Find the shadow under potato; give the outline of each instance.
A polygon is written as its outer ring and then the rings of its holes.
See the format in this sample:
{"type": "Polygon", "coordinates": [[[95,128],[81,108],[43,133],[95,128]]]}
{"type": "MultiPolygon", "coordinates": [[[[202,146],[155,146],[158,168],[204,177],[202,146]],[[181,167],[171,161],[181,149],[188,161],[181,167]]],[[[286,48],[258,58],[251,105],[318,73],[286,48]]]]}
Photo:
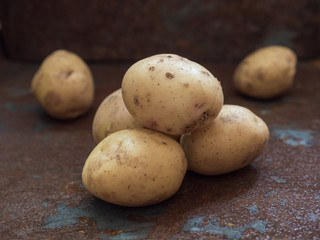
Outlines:
{"type": "Polygon", "coordinates": [[[185,204],[188,205],[188,201],[192,201],[191,207],[199,207],[205,204],[224,201],[230,201],[240,195],[245,193],[254,186],[258,179],[259,175],[257,169],[251,165],[249,165],[241,169],[230,173],[214,176],[207,176],[188,171],[182,184],[180,189],[174,197],[174,201],[181,201],[181,204],[185,204]]]}

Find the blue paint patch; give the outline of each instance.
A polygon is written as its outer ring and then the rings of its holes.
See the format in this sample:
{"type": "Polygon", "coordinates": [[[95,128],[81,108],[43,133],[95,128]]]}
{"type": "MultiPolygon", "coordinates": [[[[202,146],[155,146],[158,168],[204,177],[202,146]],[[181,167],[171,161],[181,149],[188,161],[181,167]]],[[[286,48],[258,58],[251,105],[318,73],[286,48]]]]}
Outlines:
{"type": "Polygon", "coordinates": [[[48,205],[48,203],[47,202],[43,202],[42,205],[43,207],[47,207],[48,205]]]}
{"type": "MultiPolygon", "coordinates": [[[[41,119],[38,119],[35,124],[34,131],[33,129],[34,133],[40,133],[46,130],[48,130],[52,128],[53,128],[53,124],[51,122],[45,121],[41,119]]],[[[50,137],[49,135],[45,137],[46,138],[46,137],[50,137]]],[[[42,139],[44,140],[46,139],[44,139],[42,139]]]]}
{"type": "Polygon", "coordinates": [[[39,106],[36,104],[18,103],[9,102],[5,102],[4,104],[4,108],[8,111],[15,113],[33,113],[38,111],[39,110],[39,106]]]}
{"type": "Polygon", "coordinates": [[[280,29],[276,30],[273,30],[269,33],[264,41],[263,45],[282,45],[292,48],[292,40],[294,36],[294,33],[289,31],[285,29],[280,29]]]}
{"type": "Polygon", "coordinates": [[[256,206],[254,204],[253,206],[245,207],[245,209],[249,210],[250,214],[253,215],[258,213],[259,212],[256,206]]]}
{"type": "MultiPolygon", "coordinates": [[[[215,7],[215,3],[209,3],[205,5],[198,4],[198,2],[196,1],[188,1],[180,9],[173,14],[167,13],[172,9],[165,7],[162,8],[163,23],[169,31],[174,32],[179,32],[181,27],[183,26],[190,16],[197,17],[195,16],[200,16],[211,9],[215,7]]],[[[215,27],[217,24],[216,22],[215,27]]]]}
{"type": "Polygon", "coordinates": [[[281,183],[286,183],[286,180],[282,179],[277,179],[276,182],[281,183]]]}
{"type": "Polygon", "coordinates": [[[194,232],[204,232],[215,235],[220,235],[224,236],[228,239],[236,240],[241,238],[244,231],[249,228],[255,229],[261,233],[265,233],[266,229],[267,221],[255,221],[246,225],[246,226],[238,228],[232,227],[228,227],[220,226],[218,222],[218,218],[214,218],[210,220],[207,224],[204,224],[204,221],[205,217],[197,217],[187,221],[183,228],[183,231],[194,232]]]}
{"type": "Polygon", "coordinates": [[[266,158],[266,162],[272,162],[272,159],[270,158],[266,158]]]}
{"type": "Polygon", "coordinates": [[[31,94],[31,92],[29,88],[13,87],[11,88],[7,88],[7,92],[9,96],[16,98],[25,96],[31,94]]]}
{"type": "Polygon", "coordinates": [[[311,143],[313,140],[314,139],[313,134],[315,134],[317,133],[311,130],[301,130],[283,129],[277,128],[273,130],[273,133],[287,144],[293,146],[300,146],[298,145],[307,146],[311,146],[311,143]]]}
{"type": "Polygon", "coordinates": [[[138,234],[130,232],[128,232],[122,233],[122,232],[117,235],[113,236],[109,236],[105,234],[100,235],[99,238],[103,239],[104,240],[129,240],[140,239],[144,239],[148,238],[147,235],[147,234],[149,231],[148,227],[147,229],[143,230],[140,230],[140,232],[138,234]]]}
{"type": "Polygon", "coordinates": [[[40,175],[33,175],[33,178],[38,179],[42,178],[41,177],[40,175]]]}
{"type": "Polygon", "coordinates": [[[272,194],[276,192],[277,191],[273,190],[263,195],[264,198],[265,196],[265,198],[272,194]]]}
{"type": "Polygon", "coordinates": [[[43,228],[58,228],[64,226],[77,224],[79,217],[87,217],[92,219],[100,230],[109,230],[119,232],[118,235],[110,236],[104,234],[99,237],[103,239],[136,239],[147,238],[147,234],[155,223],[151,221],[153,218],[162,214],[165,208],[161,203],[153,206],[137,208],[127,208],[107,203],[101,200],[96,199],[94,200],[81,203],[78,207],[70,208],[63,204],[58,205],[56,209],[58,213],[45,219],[43,228]],[[134,216],[139,216],[140,221],[132,220],[134,216]]]}
{"type": "Polygon", "coordinates": [[[281,206],[285,206],[286,202],[286,200],[282,200],[280,203],[281,206]]]}
{"type": "Polygon", "coordinates": [[[277,178],[279,177],[274,176],[270,177],[278,183],[286,183],[286,180],[282,179],[277,178]]]}
{"type": "Polygon", "coordinates": [[[46,134],[47,135],[42,136],[42,140],[45,141],[49,141],[50,139],[50,135],[46,134]]]}
{"type": "Polygon", "coordinates": [[[315,196],[317,197],[315,198],[320,198],[320,194],[315,196]]]}
{"type": "Polygon", "coordinates": [[[317,223],[320,219],[320,214],[318,213],[309,213],[308,216],[311,221],[317,221],[317,223]]]}
{"type": "Polygon", "coordinates": [[[269,109],[263,109],[260,111],[262,115],[267,115],[271,113],[271,110],[269,109]]]}

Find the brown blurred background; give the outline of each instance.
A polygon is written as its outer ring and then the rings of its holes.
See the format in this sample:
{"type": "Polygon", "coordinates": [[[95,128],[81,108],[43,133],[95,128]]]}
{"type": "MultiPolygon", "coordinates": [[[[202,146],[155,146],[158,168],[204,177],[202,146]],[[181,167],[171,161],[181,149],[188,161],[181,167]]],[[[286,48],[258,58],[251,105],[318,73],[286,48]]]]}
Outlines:
{"type": "Polygon", "coordinates": [[[56,49],[63,48],[73,51],[88,61],[122,61],[138,59],[154,54],[166,52],[176,53],[195,60],[218,62],[237,62],[251,51],[259,47],[272,44],[278,44],[290,47],[297,53],[300,59],[308,59],[320,57],[320,0],[312,0],[295,1],[289,0],[193,0],[189,1],[181,0],[168,1],[154,0],[126,0],[55,0],[0,0],[1,44],[2,51],[7,58],[18,60],[39,61],[56,49]]]}

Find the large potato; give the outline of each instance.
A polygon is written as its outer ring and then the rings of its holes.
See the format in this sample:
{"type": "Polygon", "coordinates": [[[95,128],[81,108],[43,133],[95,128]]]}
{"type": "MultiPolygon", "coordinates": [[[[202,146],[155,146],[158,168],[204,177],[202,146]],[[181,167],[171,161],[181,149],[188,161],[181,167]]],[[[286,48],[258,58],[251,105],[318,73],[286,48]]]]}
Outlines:
{"type": "Polygon", "coordinates": [[[99,106],[94,117],[93,121],[92,130],[94,141],[98,143],[107,136],[112,133],[121,130],[125,129],[140,128],[144,127],[134,119],[128,111],[123,101],[122,96],[121,89],[118,89],[106,97],[99,106]]]}
{"type": "Polygon", "coordinates": [[[48,114],[55,118],[62,119],[69,119],[77,117],[88,111],[92,104],[94,96],[94,83],[91,72],[88,66],[80,57],[73,53],[65,50],[57,50],[45,58],[33,79],[31,85],[31,89],[40,104],[48,114]]]}
{"type": "Polygon", "coordinates": [[[144,206],[154,204],[164,200],[170,197],[177,192],[181,184],[187,169],[187,164],[184,152],[178,142],[166,135],[149,129],[126,129],[111,134],[101,141],[94,149],[89,156],[85,163],[82,174],[83,184],[87,190],[97,197],[108,202],[124,206],[144,206]]]}
{"type": "Polygon", "coordinates": [[[214,120],[218,114],[223,104],[223,93],[220,83],[207,69],[200,65],[187,59],[174,54],[159,54],[141,60],[132,65],[125,74],[122,83],[122,93],[124,102],[128,110],[136,120],[146,127],[152,129],[168,134],[173,135],[189,134],[195,129],[206,126],[214,120]]]}
{"type": "Polygon", "coordinates": [[[250,54],[240,62],[234,73],[234,83],[237,90],[246,95],[257,98],[266,99],[272,98],[278,96],[290,88],[293,83],[295,72],[296,74],[296,66],[297,58],[294,52],[287,47],[277,46],[268,46],[257,50],[250,54]]]}
{"type": "Polygon", "coordinates": [[[265,122],[248,109],[240,106],[232,105],[224,105],[218,116],[210,126],[193,131],[191,135],[184,135],[181,139],[181,144],[185,152],[187,158],[189,170],[205,175],[216,175],[228,173],[237,170],[246,166],[261,154],[269,139],[269,131],[265,122]]]}

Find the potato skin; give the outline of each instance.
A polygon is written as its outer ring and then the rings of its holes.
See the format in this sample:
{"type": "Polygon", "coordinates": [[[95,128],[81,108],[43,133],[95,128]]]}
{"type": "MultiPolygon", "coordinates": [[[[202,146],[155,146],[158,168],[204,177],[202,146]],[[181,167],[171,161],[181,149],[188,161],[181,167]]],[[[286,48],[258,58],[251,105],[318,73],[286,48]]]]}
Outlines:
{"type": "Polygon", "coordinates": [[[91,153],[85,163],[82,174],[82,180],[85,188],[95,196],[108,202],[123,206],[143,206],[155,204],[168,198],[178,191],[186,172],[187,166],[185,155],[179,143],[164,134],[148,129],[125,129],[109,135],[99,143],[91,153]]]}
{"type": "Polygon", "coordinates": [[[248,96],[261,99],[269,99],[280,95],[290,88],[293,82],[296,71],[297,58],[295,53],[289,48],[281,46],[269,46],[258,49],[250,54],[240,62],[234,73],[234,84],[236,89],[242,93],[248,96]]]}
{"type": "Polygon", "coordinates": [[[184,135],[181,139],[181,144],[185,152],[187,158],[189,170],[205,175],[218,175],[228,173],[243,168],[249,164],[261,154],[269,139],[269,131],[265,122],[248,109],[237,105],[224,105],[218,116],[210,126],[196,130],[190,135],[184,135]]]}
{"type": "Polygon", "coordinates": [[[70,51],[62,50],[56,50],[45,58],[32,80],[31,89],[40,104],[48,114],[57,119],[70,119],[75,118],[87,112],[93,103],[94,93],[94,83],[90,69],[84,61],[78,56],[70,51]]]}
{"type": "Polygon", "coordinates": [[[94,117],[93,121],[92,130],[94,141],[98,143],[107,136],[112,133],[118,131],[125,129],[140,128],[144,127],[134,119],[128,111],[123,101],[121,89],[118,89],[110,94],[102,101],[97,110],[94,117]]]}
{"type": "Polygon", "coordinates": [[[159,54],[141,60],[132,65],[125,74],[122,83],[122,93],[124,102],[128,110],[136,120],[147,128],[153,129],[171,135],[179,135],[191,133],[194,129],[208,125],[218,115],[223,103],[223,94],[220,82],[206,69],[200,65],[187,59],[174,54],[159,54]]]}

